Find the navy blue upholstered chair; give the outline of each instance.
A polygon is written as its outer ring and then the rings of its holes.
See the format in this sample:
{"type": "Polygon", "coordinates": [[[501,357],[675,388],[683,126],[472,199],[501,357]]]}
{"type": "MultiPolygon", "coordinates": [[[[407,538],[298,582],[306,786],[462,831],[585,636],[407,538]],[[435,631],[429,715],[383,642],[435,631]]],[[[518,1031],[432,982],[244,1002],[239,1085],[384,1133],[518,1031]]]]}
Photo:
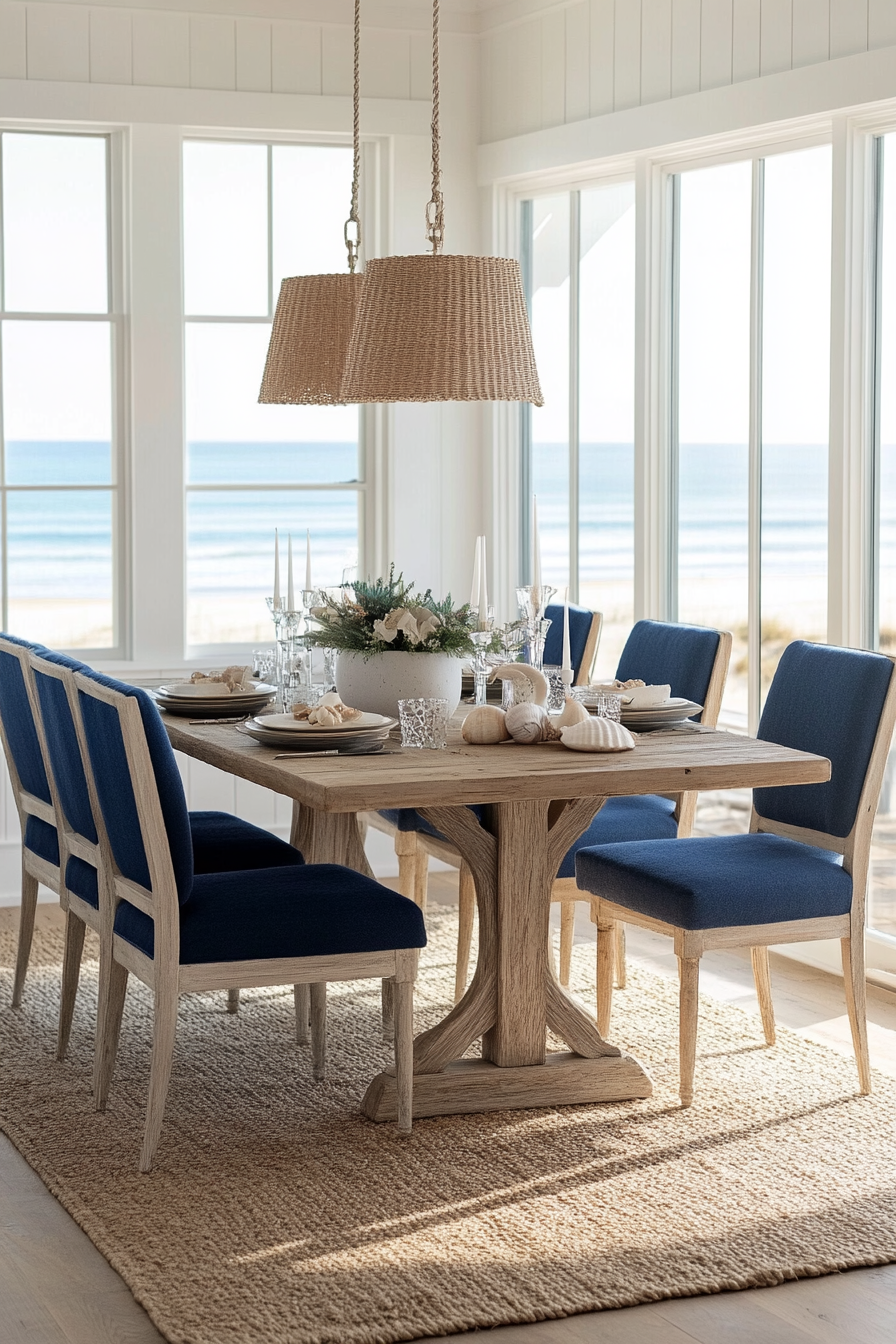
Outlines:
{"type": "Polygon", "coordinates": [[[98,1020],[96,1098],[98,1110],[105,1107],[114,1064],[129,972],[153,989],[154,1019],[150,1084],[140,1170],[149,1170],[158,1144],[171,1070],[179,994],[232,986],[253,987],[289,983],[310,985],[314,1076],[324,1077],[326,1054],[326,980],[376,977],[393,980],[398,1127],[404,1133],[411,1128],[413,1047],[412,999],[418,951],[426,942],[422,915],[415,903],[340,865],[295,865],[252,870],[196,872],[189,819],[180,778],[155,706],[145,693],[92,673],[75,678],[89,766],[98,803],[97,823],[105,877],[99,886],[102,938],[109,955],[109,975],[102,980],[98,1020]]]}
{"type": "Polygon", "coordinates": [[[578,850],[575,866],[580,888],[591,893],[598,932],[598,1026],[605,1033],[611,1012],[614,924],[621,919],[673,936],[680,969],[680,1096],[685,1107],[692,1101],[697,1029],[699,957],[714,947],[750,946],[766,1042],[775,1043],[768,959],[769,945],[835,937],[841,939],[847,1003],[862,1093],[871,1090],[865,1015],[864,914],[871,833],[896,714],[896,679],[893,659],[879,654],[797,642],[785,649],[768,694],[757,737],[830,758],[832,774],[828,783],[754,790],[750,833],[745,835],[622,843],[578,850]]]}
{"type": "Polygon", "coordinates": [[[12,1002],[14,1007],[20,1006],[31,949],[39,882],[61,895],[60,858],[55,811],[37,728],[35,694],[29,664],[30,651],[36,646],[5,633],[0,636],[0,728],[13,794],[21,825],[22,843],[21,915],[12,1002]]]}
{"type": "MultiPolygon", "coordinates": [[[[72,672],[97,675],[81,663],[45,648],[30,655],[30,668],[36,695],[36,721],[57,821],[62,876],[60,894],[67,915],[57,1056],[63,1058],[67,1047],[78,984],[85,927],[100,931],[98,874],[101,867],[94,813],[95,809],[84,770],[77,718],[78,714],[72,672]]],[[[302,856],[290,845],[262,829],[223,812],[191,812],[189,818],[194,867],[199,872],[293,865],[302,863],[302,856]]],[[[157,756],[169,775],[177,766],[160,721],[152,737],[157,756]]],[[[158,712],[147,698],[147,718],[159,720],[158,712]]]]}
{"type": "MultiPolygon", "coordinates": [[[[602,614],[581,606],[569,604],[570,652],[575,685],[589,685],[599,642],[602,625],[602,614]]],[[[546,666],[560,666],[562,662],[562,652],[564,617],[564,605],[548,605],[545,614],[551,623],[545,642],[543,661],[546,666]]]]}
{"type": "MultiPolygon", "coordinates": [[[[672,697],[680,697],[704,706],[695,720],[709,727],[716,727],[728,671],[732,641],[732,634],[710,628],[648,620],[636,622],[620,655],[616,676],[618,680],[640,679],[649,685],[670,685],[672,697]]],[[[575,880],[575,853],[583,847],[636,840],[683,838],[691,835],[697,799],[696,792],[667,797],[652,795],[608,799],[587,830],[563,860],[553,892],[553,900],[561,903],[560,982],[568,986],[573,941],[576,900],[581,899],[575,880]]],[[[619,988],[626,987],[624,924],[618,923],[615,968],[619,988]]]]}

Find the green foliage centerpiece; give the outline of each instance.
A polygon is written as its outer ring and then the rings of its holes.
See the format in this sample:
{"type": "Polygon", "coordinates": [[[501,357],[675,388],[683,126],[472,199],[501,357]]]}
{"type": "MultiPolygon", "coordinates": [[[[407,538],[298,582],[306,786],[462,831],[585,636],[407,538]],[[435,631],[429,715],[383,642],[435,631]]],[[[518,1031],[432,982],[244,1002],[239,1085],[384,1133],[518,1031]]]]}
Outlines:
{"type": "Polygon", "coordinates": [[[461,699],[461,659],[474,653],[471,633],[475,628],[475,616],[467,605],[455,610],[450,597],[438,602],[429,590],[420,595],[391,567],[388,579],[354,583],[342,598],[327,598],[324,604],[311,610],[317,626],[307,635],[311,644],[336,650],[336,688],[346,705],[394,717],[398,714],[398,700],[420,698],[445,698],[452,714],[461,699]]]}
{"type": "Polygon", "coordinates": [[[436,600],[429,589],[421,595],[415,595],[414,585],[405,582],[402,574],[396,575],[392,566],[388,578],[351,584],[351,591],[339,599],[326,598],[325,605],[311,609],[318,628],[309,631],[309,643],[343,652],[371,654],[394,652],[421,654],[443,653],[458,657],[470,655],[474,650],[471,632],[475,627],[475,617],[468,605],[455,610],[450,595],[442,601],[436,600]]]}

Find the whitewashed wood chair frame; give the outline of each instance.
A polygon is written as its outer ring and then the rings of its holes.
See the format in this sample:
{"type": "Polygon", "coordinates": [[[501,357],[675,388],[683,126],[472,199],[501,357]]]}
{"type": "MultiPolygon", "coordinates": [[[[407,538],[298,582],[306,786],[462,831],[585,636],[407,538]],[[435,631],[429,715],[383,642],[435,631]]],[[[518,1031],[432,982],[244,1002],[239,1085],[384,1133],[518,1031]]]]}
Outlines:
{"type": "MultiPolygon", "coordinates": [[[[103,864],[99,841],[95,843],[72,829],[60,799],[47,741],[47,735],[36,687],[33,682],[35,719],[57,820],[61,859],[60,896],[62,906],[66,913],[62,985],[57,1053],[58,1060],[64,1058],[68,1043],[77,989],[86,927],[99,934],[101,930],[101,912],[66,886],[66,872],[69,857],[77,857],[97,869],[98,886],[102,880],[103,864]]],[[[65,690],[83,760],[86,753],[77,699],[73,672],[32,654],[29,658],[30,670],[58,680],[65,690]]],[[[99,810],[91,774],[85,772],[90,804],[95,818],[99,810]]]]}
{"type": "Polygon", "coordinates": [[[13,796],[22,831],[21,904],[20,922],[12,1000],[12,1007],[20,1007],[30,956],[38,895],[38,885],[42,883],[59,896],[63,910],[67,909],[67,898],[63,888],[61,875],[65,868],[64,842],[54,801],[54,787],[41,734],[41,720],[30,664],[30,650],[0,638],[0,650],[15,657],[20,664],[24,683],[36,729],[50,789],[51,802],[47,803],[24,788],[8,742],[2,717],[0,717],[0,734],[9,772],[13,796]],[[24,835],[29,816],[34,816],[57,830],[60,848],[60,863],[57,867],[24,846],[24,835]]]}
{"type": "Polygon", "coordinates": [[[853,878],[852,908],[846,914],[759,925],[686,930],[597,897],[591,898],[593,920],[597,926],[598,1030],[606,1035],[611,1021],[616,924],[621,921],[672,937],[678,962],[680,986],[680,1096],[683,1106],[691,1105],[693,1094],[698,1016],[699,961],[705,951],[749,947],[765,1041],[769,1046],[775,1044],[775,1022],[768,957],[768,946],[836,938],[840,939],[847,1008],[862,1095],[870,1092],[871,1084],[867,1034],[864,940],[866,895],[872,834],[883,776],[896,722],[896,679],[891,676],[851,832],[844,838],[763,818],[752,808],[750,833],[769,833],[843,855],[843,867],[853,878]]]}
{"type": "MultiPolygon", "coordinates": [[[[474,875],[448,840],[413,831],[401,831],[377,812],[362,813],[362,824],[393,837],[399,872],[399,891],[417,903],[422,910],[426,911],[429,858],[434,857],[459,870],[459,922],[455,977],[455,1003],[462,997],[468,976],[476,900],[474,875]]],[[[603,619],[602,613],[594,612],[574,685],[581,686],[590,684],[601,635],[603,619]]]]}
{"type": "MultiPolygon", "coordinates": [[[[413,1053],[413,992],[418,960],[417,949],[190,964],[180,964],[180,906],[166,829],[138,703],[79,674],[74,674],[77,689],[114,707],[118,714],[151,884],[151,890],[123,876],[116,866],[99,806],[96,817],[106,881],[100,886],[102,959],[97,1034],[96,1107],[105,1110],[111,1083],[129,973],[148,986],[153,992],[153,1040],[145,1130],[139,1165],[141,1172],[149,1172],[158,1146],[171,1072],[180,994],[292,984],[310,986],[312,1042],[315,1079],[326,1077],[326,982],[380,977],[392,982],[399,1132],[410,1133],[412,1121],[413,1053]],[[124,899],[154,920],[154,954],[152,958],[114,932],[115,910],[124,899]]],[[[89,753],[85,750],[85,769],[92,775],[89,753]]]]}

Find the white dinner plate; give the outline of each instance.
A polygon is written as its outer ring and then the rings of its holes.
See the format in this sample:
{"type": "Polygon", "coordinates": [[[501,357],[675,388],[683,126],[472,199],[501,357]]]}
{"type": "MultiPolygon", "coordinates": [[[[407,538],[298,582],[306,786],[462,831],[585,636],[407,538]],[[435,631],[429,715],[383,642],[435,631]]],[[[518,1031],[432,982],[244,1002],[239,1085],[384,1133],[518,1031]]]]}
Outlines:
{"type": "Polygon", "coordinates": [[[261,697],[274,694],[276,688],[263,682],[255,682],[250,691],[243,690],[231,692],[221,683],[212,683],[207,687],[202,683],[170,683],[157,688],[155,694],[166,701],[189,702],[208,700],[232,702],[243,701],[249,704],[261,697]]]}
{"type": "Polygon", "coordinates": [[[284,747],[297,751],[333,750],[338,744],[339,750],[347,750],[366,745],[371,747],[384,744],[389,736],[388,729],[381,729],[375,732],[321,736],[299,735],[285,731],[274,731],[257,729],[251,721],[245,724],[238,725],[238,731],[247,735],[257,742],[266,746],[284,747]]]}
{"type": "Polygon", "coordinates": [[[671,721],[689,717],[702,711],[703,706],[680,697],[674,697],[659,705],[637,709],[622,704],[621,711],[623,720],[630,719],[634,721],[644,718],[665,718],[671,721]]]}
{"type": "Polygon", "coordinates": [[[252,725],[266,730],[307,735],[334,734],[365,732],[383,729],[388,730],[397,725],[397,720],[373,713],[363,712],[360,716],[343,723],[332,726],[310,724],[305,720],[297,720],[290,714],[283,713],[266,715],[253,719],[252,725]]]}

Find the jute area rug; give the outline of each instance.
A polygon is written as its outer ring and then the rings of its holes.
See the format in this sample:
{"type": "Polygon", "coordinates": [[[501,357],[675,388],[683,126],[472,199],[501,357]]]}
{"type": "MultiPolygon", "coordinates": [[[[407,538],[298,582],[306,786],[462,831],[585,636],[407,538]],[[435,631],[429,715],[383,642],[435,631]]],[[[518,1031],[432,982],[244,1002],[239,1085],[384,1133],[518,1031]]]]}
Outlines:
{"type": "MultiPolygon", "coordinates": [[[[774,1049],[762,1047],[758,1016],[706,999],[701,1007],[696,1103],[688,1112],[678,1107],[676,987],[637,970],[615,1004],[613,1038],[648,1063],[656,1093],[647,1101],[416,1121],[410,1140],[360,1117],[357,1107],[367,1081],[389,1059],[378,1032],[378,986],[371,982],[331,989],[329,1082],[313,1084],[307,1050],[294,1044],[291,989],[246,993],[238,1016],[227,1015],[223,993],[182,1000],[175,1068],[157,1167],[147,1178],[136,1172],[147,1084],[150,1030],[147,996],[132,982],[109,1112],[95,1115],[89,1090],[96,964],[86,962],[69,1059],[60,1065],[53,1058],[60,975],[61,937],[51,930],[38,938],[22,1010],[9,1009],[13,941],[9,931],[0,941],[0,1116],[6,1133],[128,1284],[164,1335],[177,1344],[304,1344],[319,1341],[392,1341],[749,1286],[896,1260],[896,1084],[878,1075],[872,1098],[858,1098],[853,1062],[782,1029],[774,1049]]],[[[453,980],[455,920],[435,909],[420,975],[417,1018],[421,1027],[442,1016],[453,980]]],[[[580,948],[573,973],[583,994],[593,993],[591,948],[580,948]]]]}

